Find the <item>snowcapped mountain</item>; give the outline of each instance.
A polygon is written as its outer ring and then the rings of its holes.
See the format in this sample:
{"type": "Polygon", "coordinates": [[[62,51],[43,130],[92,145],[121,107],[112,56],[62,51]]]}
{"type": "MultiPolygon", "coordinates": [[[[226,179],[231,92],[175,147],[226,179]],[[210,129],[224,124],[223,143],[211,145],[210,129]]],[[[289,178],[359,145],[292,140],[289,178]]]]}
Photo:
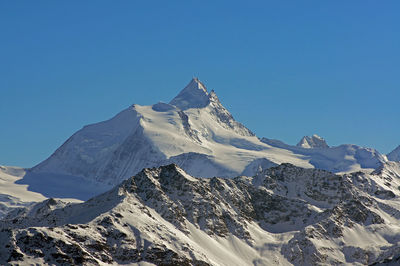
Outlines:
{"type": "Polygon", "coordinates": [[[170,103],[159,103],[149,106],[132,105],[109,120],[86,126],[73,135],[47,159],[32,169],[0,166],[0,219],[0,260],[0,264],[46,264],[69,265],[75,264],[92,265],[124,264],[139,265],[330,265],[398,264],[400,260],[400,165],[399,161],[400,147],[385,156],[373,149],[347,144],[330,148],[319,135],[305,136],[295,147],[281,141],[258,137],[235,119],[221,103],[214,91],[210,91],[195,77],[170,103]]]}
{"type": "Polygon", "coordinates": [[[383,262],[398,263],[400,236],[400,164],[389,161],[371,174],[360,172],[340,175],[317,169],[303,169],[290,164],[283,164],[260,172],[253,178],[243,176],[230,179],[218,178],[203,179],[192,177],[175,165],[146,169],[109,191],[83,203],[76,204],[49,199],[27,208],[17,209],[8,214],[0,223],[0,264],[16,264],[20,263],[70,265],[74,264],[93,265],[123,264],[136,265],[344,265],[363,265],[383,262]]]}
{"type": "Polygon", "coordinates": [[[288,163],[307,168],[316,167],[336,172],[343,172],[364,169],[374,169],[387,159],[372,149],[362,148],[354,145],[343,148],[328,148],[323,139],[317,136],[303,139],[307,148],[272,143],[266,139],[261,140],[242,124],[236,121],[230,113],[221,103],[214,91],[208,92],[206,87],[195,77],[170,103],[158,103],[151,106],[141,106],[136,104],[122,111],[110,120],[86,126],[71,137],[46,160],[33,168],[29,173],[39,175],[58,175],[88,178],[106,184],[114,185],[138,172],[143,168],[176,163],[191,175],[199,177],[211,177],[215,176],[232,177],[242,174],[251,175],[265,168],[282,163],[288,163]]]}
{"type": "Polygon", "coordinates": [[[398,147],[388,154],[387,155],[388,160],[392,161],[396,161],[399,162],[400,160],[400,144],[398,147]]]}
{"type": "Polygon", "coordinates": [[[326,142],[323,138],[315,134],[312,136],[304,136],[296,146],[304,148],[329,148],[329,147],[326,142]]]}
{"type": "Polygon", "coordinates": [[[346,172],[351,172],[369,169],[375,169],[379,167],[387,161],[386,157],[374,149],[370,148],[366,148],[350,144],[345,144],[333,147],[319,148],[307,148],[289,145],[277,140],[273,140],[262,137],[261,141],[275,147],[291,151],[295,154],[301,156],[310,163],[313,167],[326,170],[337,173],[346,172]]]}
{"type": "Polygon", "coordinates": [[[210,104],[210,99],[209,94],[206,88],[200,81],[198,78],[193,78],[189,84],[173,99],[169,103],[183,110],[194,108],[203,108],[210,104]]]}

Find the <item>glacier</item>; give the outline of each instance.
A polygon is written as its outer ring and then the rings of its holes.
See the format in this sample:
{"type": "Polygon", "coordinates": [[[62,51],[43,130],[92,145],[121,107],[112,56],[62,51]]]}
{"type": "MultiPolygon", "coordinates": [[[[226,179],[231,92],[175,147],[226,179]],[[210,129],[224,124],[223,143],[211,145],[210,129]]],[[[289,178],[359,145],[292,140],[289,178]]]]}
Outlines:
{"type": "Polygon", "coordinates": [[[280,143],[275,143],[265,138],[260,138],[242,124],[236,121],[231,114],[222,104],[213,89],[210,93],[199,79],[193,78],[185,88],[168,103],[159,102],[151,106],[132,105],[109,120],[86,126],[72,136],[46,160],[31,169],[30,173],[78,176],[107,184],[115,185],[135,174],[145,167],[152,167],[172,163],[178,164],[190,174],[197,177],[232,177],[243,174],[252,176],[260,169],[282,163],[288,163],[307,168],[318,168],[336,172],[350,172],[364,169],[373,170],[388,159],[373,149],[350,145],[335,147],[329,147],[323,139],[318,136],[306,137],[296,147],[280,143]]]}

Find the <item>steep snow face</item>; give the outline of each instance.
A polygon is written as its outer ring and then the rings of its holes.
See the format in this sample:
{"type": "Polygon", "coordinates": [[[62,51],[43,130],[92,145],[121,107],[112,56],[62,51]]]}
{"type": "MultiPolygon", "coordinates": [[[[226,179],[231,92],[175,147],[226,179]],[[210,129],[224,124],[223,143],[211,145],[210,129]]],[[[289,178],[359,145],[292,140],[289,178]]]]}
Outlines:
{"type": "Polygon", "coordinates": [[[209,96],[206,87],[200,82],[198,78],[193,78],[189,84],[172,100],[171,99],[170,104],[176,106],[182,110],[185,110],[191,108],[201,108],[206,107],[209,103],[209,96]]]}
{"type": "MultiPolygon", "coordinates": [[[[46,160],[33,168],[32,172],[38,174],[47,174],[52,173],[83,177],[114,185],[135,174],[143,168],[167,164],[173,162],[178,163],[192,175],[205,177],[220,176],[227,176],[232,177],[242,173],[247,166],[255,160],[265,157],[273,163],[289,162],[306,167],[312,167],[308,162],[288,151],[271,147],[263,143],[248,129],[234,119],[227,109],[223,106],[214,91],[208,93],[204,85],[198,79],[194,79],[169,103],[158,103],[152,106],[146,106],[134,105],[107,121],[87,126],[76,133],[61,146],[55,153],[46,160]]],[[[253,172],[246,171],[247,175],[253,172]]]]}
{"type": "MultiPolygon", "coordinates": [[[[151,106],[134,105],[107,121],[87,126],[73,135],[49,158],[32,169],[32,173],[76,176],[95,180],[106,184],[115,185],[146,167],[153,167],[176,162],[192,175],[199,177],[211,177],[215,176],[232,177],[240,174],[253,175],[259,170],[278,164],[286,162],[299,166],[309,168],[315,167],[331,170],[335,172],[374,168],[380,159],[379,154],[353,152],[351,159],[346,152],[337,151],[327,156],[321,153],[298,152],[291,148],[261,141],[247,128],[235,120],[228,110],[223,106],[214,91],[209,92],[196,77],[168,104],[160,102],[151,106]]],[[[309,144],[321,148],[323,139],[313,135],[309,144]]]]}
{"type": "Polygon", "coordinates": [[[388,160],[392,161],[396,161],[399,162],[400,160],[400,144],[398,147],[388,154],[387,155],[388,160]]]}
{"type": "Polygon", "coordinates": [[[47,172],[81,176],[97,176],[99,171],[117,154],[120,147],[129,137],[140,131],[140,114],[136,111],[134,106],[133,106],[121,112],[111,119],[106,121],[86,126],[71,137],[47,159],[32,169],[35,172],[47,172]]]}
{"type": "Polygon", "coordinates": [[[285,164],[262,171],[253,178],[248,177],[199,179],[191,176],[175,165],[171,165],[144,170],[113,189],[86,202],[78,204],[66,204],[57,200],[50,199],[23,209],[16,209],[0,221],[0,264],[17,263],[103,265],[150,263],[154,264],[185,265],[364,265],[387,261],[398,254],[400,237],[400,206],[399,175],[393,171],[400,168],[399,164],[391,162],[372,174],[358,173],[339,175],[316,169],[303,169],[290,164],[285,164]]]}
{"type": "Polygon", "coordinates": [[[323,138],[315,134],[312,136],[304,136],[296,146],[304,148],[329,148],[329,147],[326,142],[323,138]]]}

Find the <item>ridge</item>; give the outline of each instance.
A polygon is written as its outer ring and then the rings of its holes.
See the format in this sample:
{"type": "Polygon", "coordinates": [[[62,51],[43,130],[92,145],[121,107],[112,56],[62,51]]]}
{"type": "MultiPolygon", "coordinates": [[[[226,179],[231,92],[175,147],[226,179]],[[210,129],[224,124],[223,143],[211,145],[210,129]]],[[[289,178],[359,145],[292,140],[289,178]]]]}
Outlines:
{"type": "Polygon", "coordinates": [[[183,110],[194,108],[203,108],[209,104],[209,95],[206,88],[202,82],[197,78],[193,78],[184,89],[180,91],[180,92],[176,97],[171,100],[169,104],[173,105],[183,110]]]}
{"type": "Polygon", "coordinates": [[[393,151],[388,154],[387,155],[388,160],[393,161],[400,161],[400,145],[398,146],[393,151]]]}
{"type": "Polygon", "coordinates": [[[304,136],[299,142],[296,146],[304,148],[329,148],[329,147],[324,139],[316,134],[311,135],[313,136],[304,136]]]}

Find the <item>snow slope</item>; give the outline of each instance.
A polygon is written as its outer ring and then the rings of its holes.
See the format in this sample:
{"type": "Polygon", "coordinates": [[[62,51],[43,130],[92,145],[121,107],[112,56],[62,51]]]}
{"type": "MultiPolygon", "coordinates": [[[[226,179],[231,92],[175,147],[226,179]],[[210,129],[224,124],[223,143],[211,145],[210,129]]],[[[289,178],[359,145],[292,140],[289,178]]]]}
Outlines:
{"type": "Polygon", "coordinates": [[[371,171],[379,167],[387,161],[386,157],[374,149],[361,147],[356,145],[349,144],[345,144],[333,147],[320,147],[314,148],[306,147],[292,146],[276,140],[271,140],[266,138],[262,138],[261,141],[275,147],[290,151],[299,156],[301,156],[310,163],[313,167],[338,173],[345,172],[352,172],[362,170],[371,171]]]}
{"type": "Polygon", "coordinates": [[[253,178],[243,176],[230,179],[217,178],[203,179],[194,178],[175,165],[146,169],[113,189],[83,203],[69,204],[50,199],[28,207],[14,210],[0,221],[0,259],[0,264],[30,263],[68,265],[74,264],[93,265],[113,265],[117,264],[144,265],[242,265],[363,265],[385,262],[395,262],[400,251],[400,189],[400,163],[389,162],[371,174],[361,172],[339,175],[322,170],[300,168],[290,164],[283,164],[260,172],[253,178]]]}
{"type": "MultiPolygon", "coordinates": [[[[26,170],[18,167],[12,167],[0,166],[0,218],[13,209],[25,206],[29,206],[36,202],[42,201],[46,199],[49,195],[44,192],[45,196],[41,193],[35,192],[35,189],[30,188],[28,184],[22,184],[18,183],[26,174],[26,170]]],[[[61,193],[56,193],[55,195],[51,195],[57,198],[61,198],[67,202],[82,202],[71,194],[72,197],[63,197],[61,193]]],[[[73,187],[66,187],[65,184],[59,184],[63,190],[76,190],[76,184],[75,181],[73,187]]],[[[39,186],[46,187],[45,190],[48,191],[53,188],[48,188],[49,184],[47,183],[40,183],[40,185],[38,180],[37,182],[39,186]]]]}
{"type": "Polygon", "coordinates": [[[208,92],[204,85],[195,77],[170,103],[160,103],[150,106],[133,105],[107,121],[87,126],[77,132],[70,138],[46,160],[33,168],[32,172],[40,175],[49,174],[76,176],[94,180],[107,184],[114,185],[138,172],[145,167],[152,167],[175,162],[193,176],[204,177],[220,176],[231,177],[241,174],[252,175],[258,170],[285,162],[308,168],[316,167],[337,172],[351,171],[366,168],[375,168],[386,159],[374,150],[361,148],[354,145],[343,149],[329,149],[329,151],[316,151],[312,147],[306,152],[286,146],[276,145],[261,140],[243,125],[236,121],[225,107],[220,102],[214,91],[208,92]]]}
{"type": "Polygon", "coordinates": [[[388,160],[392,161],[396,161],[399,162],[400,160],[400,144],[398,147],[388,154],[387,155],[388,160]]]}

